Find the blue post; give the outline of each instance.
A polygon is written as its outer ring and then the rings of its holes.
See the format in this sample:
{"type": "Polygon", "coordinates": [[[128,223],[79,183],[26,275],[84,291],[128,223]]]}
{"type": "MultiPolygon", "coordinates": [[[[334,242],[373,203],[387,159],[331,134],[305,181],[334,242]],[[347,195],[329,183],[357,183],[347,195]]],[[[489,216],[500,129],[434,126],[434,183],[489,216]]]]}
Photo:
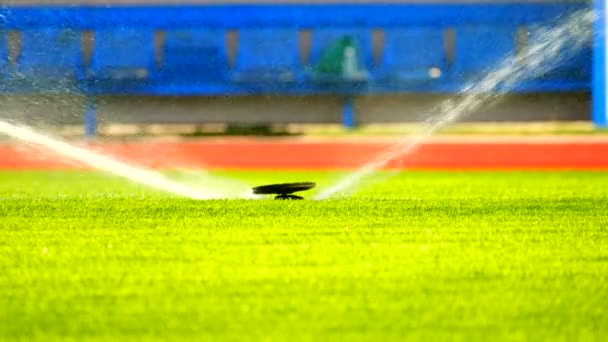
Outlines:
{"type": "Polygon", "coordinates": [[[607,22],[608,16],[606,16],[606,4],[608,0],[594,0],[594,9],[596,13],[596,19],[594,25],[593,69],[592,91],[593,109],[593,121],[596,126],[601,127],[608,127],[608,111],[606,98],[608,96],[606,84],[607,67],[606,60],[606,52],[607,46],[606,42],[607,36],[606,31],[608,27],[607,22]]]}
{"type": "Polygon", "coordinates": [[[354,128],[355,124],[354,101],[352,96],[347,96],[344,101],[343,106],[343,124],[345,128],[349,129],[354,128]]]}
{"type": "Polygon", "coordinates": [[[92,137],[96,135],[96,126],[97,122],[96,117],[96,102],[94,96],[88,96],[86,100],[85,124],[85,132],[87,137],[92,137]]]}

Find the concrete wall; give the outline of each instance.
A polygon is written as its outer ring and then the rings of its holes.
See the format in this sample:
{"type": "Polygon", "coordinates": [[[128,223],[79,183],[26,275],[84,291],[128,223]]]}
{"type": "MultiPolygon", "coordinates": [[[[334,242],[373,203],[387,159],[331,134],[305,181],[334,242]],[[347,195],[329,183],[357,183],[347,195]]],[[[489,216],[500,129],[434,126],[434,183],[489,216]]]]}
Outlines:
{"type": "MultiPolygon", "coordinates": [[[[232,123],[249,124],[265,122],[278,123],[341,123],[341,98],[332,96],[317,96],[293,97],[265,96],[267,97],[103,97],[98,99],[99,109],[98,117],[100,123],[232,123]]],[[[588,94],[580,93],[550,94],[506,95],[496,106],[484,107],[478,112],[467,117],[462,121],[528,121],[551,120],[590,120],[590,98],[588,94]]],[[[48,123],[62,123],[67,124],[82,123],[84,110],[84,98],[76,96],[0,96],[0,116],[24,122],[37,124],[48,123]]],[[[431,114],[434,106],[448,97],[439,95],[404,95],[387,96],[364,96],[356,99],[355,104],[358,123],[389,123],[412,122],[423,120],[431,114]]]]}

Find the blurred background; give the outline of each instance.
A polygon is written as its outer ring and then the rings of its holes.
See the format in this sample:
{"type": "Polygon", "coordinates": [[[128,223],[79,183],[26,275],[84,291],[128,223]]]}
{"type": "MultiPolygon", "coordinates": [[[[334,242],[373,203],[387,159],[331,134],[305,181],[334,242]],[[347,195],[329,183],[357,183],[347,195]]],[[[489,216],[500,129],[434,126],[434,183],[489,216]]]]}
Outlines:
{"type": "MultiPolygon", "coordinates": [[[[169,1],[105,0],[73,1],[1,1],[0,40],[0,107],[5,119],[51,128],[64,135],[135,135],[174,132],[186,134],[269,134],[294,133],[331,128],[346,131],[376,125],[395,126],[425,121],[434,105],[461,96],[461,92],[496,69],[504,58],[524,55],[532,41],[560,23],[560,19],[574,12],[592,8],[591,1],[524,0],[495,2],[463,0],[423,1],[294,1],[169,1]]],[[[592,43],[589,26],[577,37],[585,42],[556,61],[551,69],[536,74],[531,66],[529,76],[508,89],[497,104],[483,107],[459,119],[464,122],[550,122],[575,123],[592,130],[591,82],[592,78],[592,43]]]]}

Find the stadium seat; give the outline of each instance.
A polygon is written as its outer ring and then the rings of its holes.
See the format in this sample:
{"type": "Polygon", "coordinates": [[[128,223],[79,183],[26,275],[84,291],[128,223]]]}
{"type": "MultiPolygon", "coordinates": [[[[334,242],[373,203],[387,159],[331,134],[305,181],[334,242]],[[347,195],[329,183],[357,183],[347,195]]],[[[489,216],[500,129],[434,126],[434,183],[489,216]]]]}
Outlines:
{"type": "Polygon", "coordinates": [[[82,77],[82,60],[80,35],[80,31],[61,29],[46,28],[42,29],[26,30],[22,31],[21,50],[16,63],[17,71],[17,76],[29,79],[34,79],[38,81],[45,80],[75,80],[82,77]]]}
{"type": "Polygon", "coordinates": [[[234,81],[252,81],[259,82],[270,81],[291,82],[296,80],[300,73],[299,40],[298,31],[293,29],[246,29],[240,31],[238,48],[233,75],[234,81]]]}
{"type": "Polygon", "coordinates": [[[174,81],[178,81],[183,80],[187,82],[194,82],[202,80],[207,81],[216,81],[223,78],[227,69],[227,65],[224,32],[219,30],[192,29],[188,30],[168,31],[166,32],[161,69],[160,73],[163,78],[168,78],[174,81]]]}
{"type": "Polygon", "coordinates": [[[6,31],[0,30],[0,79],[5,79],[7,78],[9,73],[8,66],[8,48],[7,35],[6,31]]]}
{"type": "MultiPolygon", "coordinates": [[[[371,31],[364,29],[319,29],[312,32],[310,64],[314,68],[318,66],[325,54],[334,47],[336,43],[345,38],[349,38],[353,42],[357,52],[356,60],[358,75],[353,75],[359,79],[363,79],[367,78],[366,72],[371,69],[373,62],[372,46],[371,31]]],[[[315,77],[323,78],[323,75],[315,75],[315,77]]]]}
{"type": "Polygon", "coordinates": [[[452,76],[458,79],[462,79],[466,80],[472,78],[481,77],[487,72],[493,69],[503,60],[510,55],[515,57],[516,49],[516,26],[463,26],[455,28],[455,45],[454,62],[452,66],[452,76]]]}
{"type": "Polygon", "coordinates": [[[154,51],[154,42],[152,30],[146,29],[108,29],[95,32],[94,44],[92,53],[91,64],[87,74],[88,76],[96,79],[123,80],[137,80],[146,79],[155,68],[154,51]]]}
{"type": "Polygon", "coordinates": [[[445,71],[445,58],[443,38],[443,32],[442,28],[416,27],[385,29],[385,39],[384,50],[378,66],[373,70],[374,78],[381,80],[408,81],[420,81],[434,79],[441,77],[445,71]]]}

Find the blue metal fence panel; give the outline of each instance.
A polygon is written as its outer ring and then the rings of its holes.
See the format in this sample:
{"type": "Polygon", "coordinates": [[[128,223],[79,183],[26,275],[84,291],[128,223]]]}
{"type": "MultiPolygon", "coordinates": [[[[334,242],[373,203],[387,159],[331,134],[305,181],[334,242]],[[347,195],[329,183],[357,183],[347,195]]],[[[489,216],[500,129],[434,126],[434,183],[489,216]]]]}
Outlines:
{"type": "Polygon", "coordinates": [[[444,42],[444,30],[440,27],[406,27],[404,28],[393,28],[384,30],[384,48],[379,59],[378,64],[373,71],[374,78],[391,82],[414,81],[427,81],[440,78],[446,73],[447,69],[444,42]]]}
{"type": "Polygon", "coordinates": [[[298,31],[294,29],[266,29],[246,29],[240,31],[238,48],[233,75],[233,80],[240,82],[295,82],[301,73],[301,67],[299,49],[299,38],[298,31]]]}
{"type": "Polygon", "coordinates": [[[165,32],[164,44],[162,50],[162,55],[158,77],[168,82],[174,82],[184,84],[192,83],[199,84],[205,82],[215,82],[222,81],[225,76],[228,69],[225,34],[223,30],[207,29],[183,29],[179,30],[169,30],[165,32]]]}
{"type": "Polygon", "coordinates": [[[8,68],[8,45],[7,32],[0,29],[0,80],[8,78],[9,69],[8,68]]]}
{"type": "Polygon", "coordinates": [[[83,77],[81,46],[81,32],[70,29],[56,28],[38,28],[36,29],[29,29],[21,31],[21,46],[20,53],[17,59],[16,65],[18,77],[38,81],[42,80],[59,81],[70,80],[74,82],[83,77]]]}
{"type": "Polygon", "coordinates": [[[455,28],[455,46],[454,63],[452,67],[452,75],[457,78],[468,79],[482,76],[500,63],[506,58],[515,56],[516,52],[516,26],[495,26],[468,25],[455,28]]]}
{"type": "Polygon", "coordinates": [[[88,70],[88,76],[95,79],[120,81],[129,80],[141,80],[147,78],[155,68],[154,39],[153,31],[148,29],[119,28],[115,29],[109,29],[99,30],[95,32],[94,45],[92,53],[91,64],[88,70]]]}

